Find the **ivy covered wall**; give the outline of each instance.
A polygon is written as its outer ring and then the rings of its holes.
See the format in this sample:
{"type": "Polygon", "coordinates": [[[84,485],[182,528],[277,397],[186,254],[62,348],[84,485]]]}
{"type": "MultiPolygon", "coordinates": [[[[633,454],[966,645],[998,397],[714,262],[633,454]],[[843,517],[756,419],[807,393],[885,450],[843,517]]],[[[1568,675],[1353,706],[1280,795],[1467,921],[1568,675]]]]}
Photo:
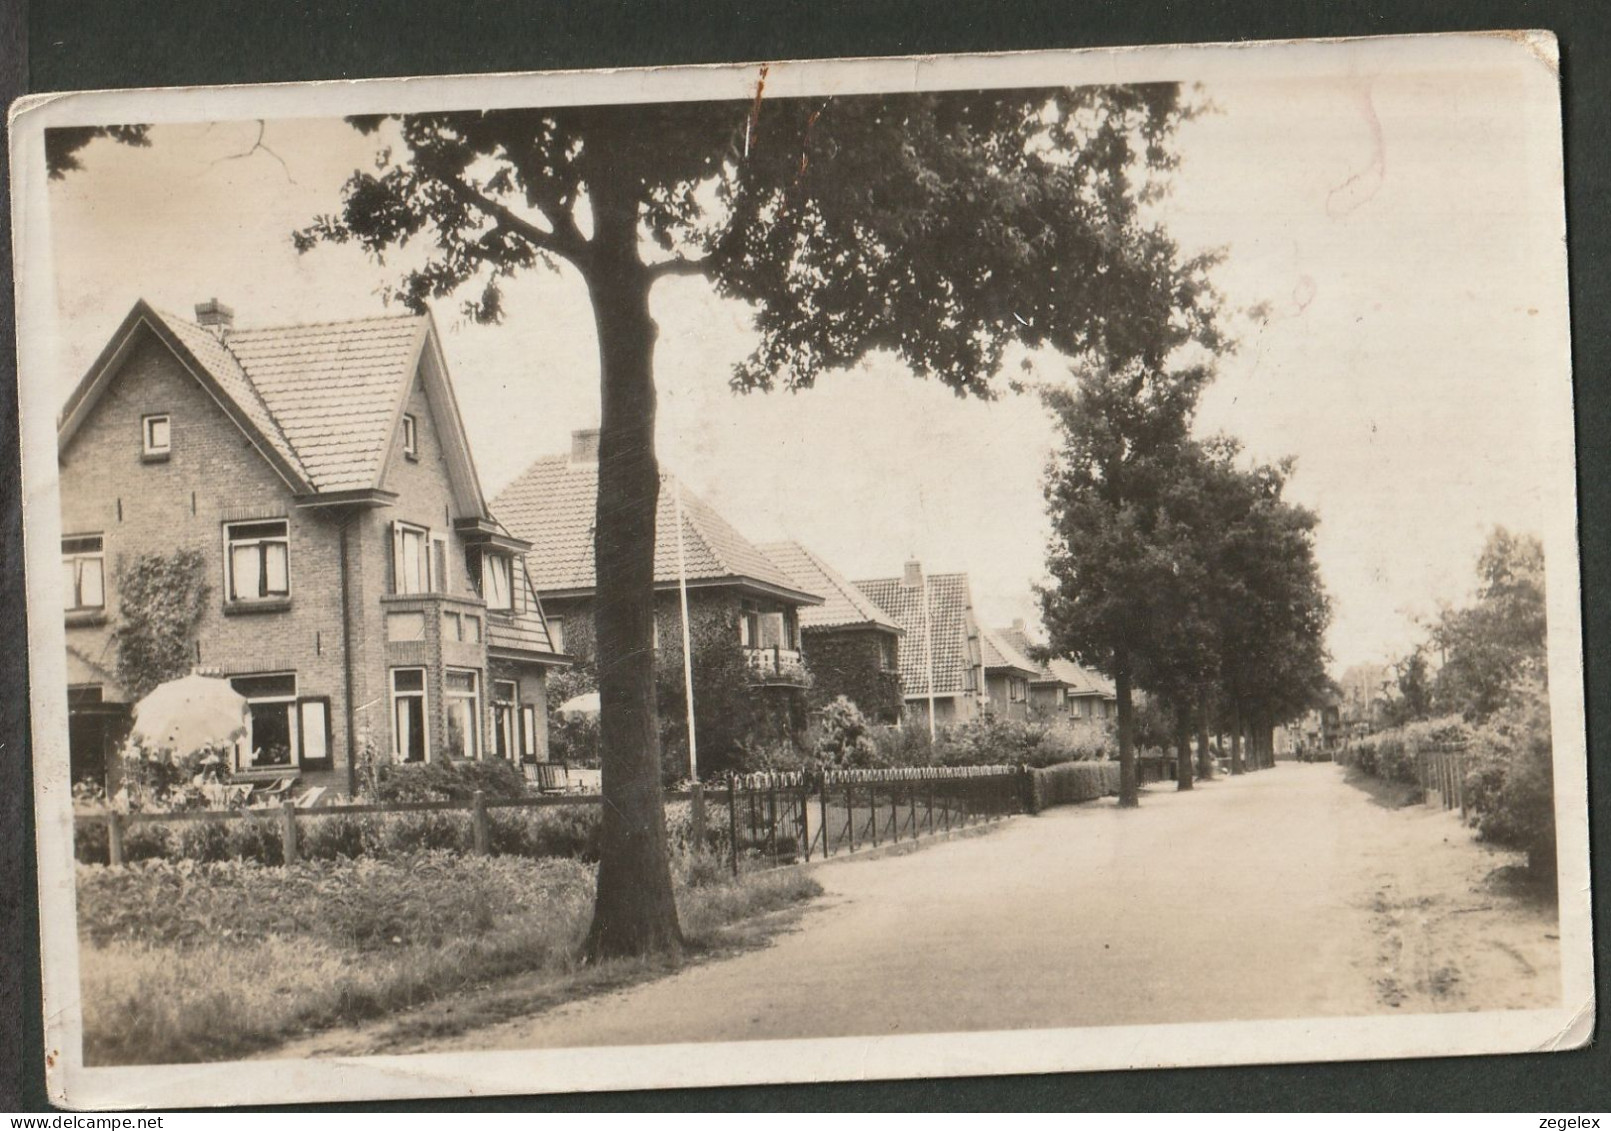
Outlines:
{"type": "Polygon", "coordinates": [[[879,632],[864,630],[808,629],[803,632],[804,652],[813,677],[810,699],[812,709],[820,709],[841,695],[853,701],[869,721],[893,725],[900,720],[903,704],[902,685],[898,670],[885,670],[879,632]]]}

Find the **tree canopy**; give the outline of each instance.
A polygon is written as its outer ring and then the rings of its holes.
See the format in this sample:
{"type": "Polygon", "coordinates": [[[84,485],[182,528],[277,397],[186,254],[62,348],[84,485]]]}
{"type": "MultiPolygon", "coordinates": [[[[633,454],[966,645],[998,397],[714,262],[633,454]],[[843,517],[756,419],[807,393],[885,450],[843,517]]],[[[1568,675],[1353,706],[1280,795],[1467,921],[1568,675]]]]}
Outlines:
{"type": "Polygon", "coordinates": [[[652,659],[652,564],[658,469],[654,453],[654,327],[647,296],[657,279],[698,275],[754,312],[755,348],[731,375],[736,390],[808,387],[822,374],[880,351],[964,394],[994,395],[1009,346],[1050,349],[1152,371],[1186,341],[1218,341],[1207,258],[1185,258],[1145,209],[1174,168],[1171,135],[1191,112],[1177,84],[779,99],[765,97],[763,69],[752,100],[616,106],[556,107],[353,119],[354,127],[377,138],[376,167],[352,174],[338,207],[295,235],[298,247],[354,241],[380,260],[409,247],[390,294],[415,310],[453,295],[482,322],[512,316],[504,286],[521,271],[569,266],[589,290],[599,343],[601,392],[600,474],[595,549],[604,806],[598,902],[588,946],[596,954],[678,948],[661,805],[652,659]]]}

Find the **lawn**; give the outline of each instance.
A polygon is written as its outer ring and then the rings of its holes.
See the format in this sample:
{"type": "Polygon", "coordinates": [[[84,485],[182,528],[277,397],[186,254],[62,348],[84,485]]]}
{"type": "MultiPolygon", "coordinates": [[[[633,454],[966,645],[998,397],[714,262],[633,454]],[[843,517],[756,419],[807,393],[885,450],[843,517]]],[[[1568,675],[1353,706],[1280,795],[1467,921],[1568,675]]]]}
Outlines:
{"type": "MultiPolygon", "coordinates": [[[[572,858],[466,857],[440,850],[382,859],[313,861],[286,868],[243,862],[148,861],[117,868],[81,864],[78,881],[85,1062],[91,1065],[189,1062],[237,1058],[319,1029],[383,1016],[521,972],[551,977],[562,996],[566,984],[582,993],[602,972],[582,969],[576,953],[589,922],[594,890],[593,868],[572,858]]],[[[678,901],[685,935],[692,950],[711,948],[733,925],[818,895],[820,885],[799,870],[753,871],[735,879],[706,857],[691,865],[684,857],[677,866],[678,901]]]]}

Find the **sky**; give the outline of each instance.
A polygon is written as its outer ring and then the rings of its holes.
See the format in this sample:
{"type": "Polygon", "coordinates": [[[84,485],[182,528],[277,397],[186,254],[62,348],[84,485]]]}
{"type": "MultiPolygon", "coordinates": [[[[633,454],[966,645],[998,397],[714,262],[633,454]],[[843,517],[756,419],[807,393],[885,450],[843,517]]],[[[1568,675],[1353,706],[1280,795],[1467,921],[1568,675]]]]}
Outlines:
{"type": "MultiPolygon", "coordinates": [[[[1215,279],[1231,310],[1268,314],[1234,318],[1240,341],[1201,403],[1197,431],[1236,434],[1254,459],[1298,458],[1288,495],[1320,513],[1316,552],[1335,612],[1328,639],[1335,670],[1403,654],[1441,604],[1469,598],[1477,555],[1491,526],[1535,530],[1551,447],[1540,397],[1566,381],[1557,311],[1563,296],[1559,170],[1539,167],[1555,150],[1539,127],[1557,128],[1513,70],[1417,70],[1400,59],[1394,68],[1315,78],[1219,76],[1200,91],[1213,108],[1180,128],[1180,165],[1160,215],[1185,251],[1224,249],[1215,279]]],[[[748,311],[696,279],[670,278],[655,288],[660,460],[754,540],[797,538],[853,579],[896,575],[911,556],[931,571],[967,571],[985,624],[1037,619],[1032,583],[1043,578],[1047,531],[1041,482],[1056,432],[1033,396],[968,402],[884,359],[824,379],[809,392],[733,395],[727,377],[753,343],[748,311]]],[[[63,401],[138,297],[180,315],[213,296],[233,307],[240,326],[375,316],[397,264],[376,265],[350,246],[295,253],[290,232],[338,205],[341,182],[375,160],[376,144],[335,118],[158,125],[144,150],[97,142],[80,154],[85,168],[50,186],[49,224],[61,333],[55,379],[63,401]]],[[[469,323],[450,300],[433,311],[488,497],[537,457],[566,450],[570,431],[598,423],[597,348],[587,298],[573,273],[532,271],[506,290],[507,322],[491,328],[469,323]]],[[[1066,377],[1057,358],[1039,358],[1040,379],[1066,377]]]]}

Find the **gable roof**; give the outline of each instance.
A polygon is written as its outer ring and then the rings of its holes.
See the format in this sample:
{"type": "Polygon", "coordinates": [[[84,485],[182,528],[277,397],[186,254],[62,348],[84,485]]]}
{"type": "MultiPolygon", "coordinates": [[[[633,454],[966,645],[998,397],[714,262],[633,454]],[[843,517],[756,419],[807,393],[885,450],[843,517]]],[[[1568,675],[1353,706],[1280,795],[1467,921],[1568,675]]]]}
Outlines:
{"type": "Polygon", "coordinates": [[[933,627],[934,695],[954,695],[976,692],[968,683],[968,674],[973,666],[969,635],[972,612],[971,588],[966,573],[926,575],[924,586],[906,585],[903,577],[858,581],[853,584],[897,623],[906,634],[898,655],[905,698],[925,698],[929,692],[929,649],[926,624],[933,627]],[[924,594],[929,602],[927,616],[924,611],[924,594]]]}
{"type": "Polygon", "coordinates": [[[798,588],[823,595],[824,604],[801,610],[799,620],[802,629],[868,626],[902,632],[896,621],[840,573],[798,542],[781,541],[760,544],[758,548],[794,581],[798,588]]]}
{"type": "Polygon", "coordinates": [[[64,406],[57,440],[64,449],[115,373],[141,327],[155,333],[299,493],[316,495],[381,488],[391,443],[416,372],[424,376],[457,491],[467,510],[485,513],[463,429],[429,315],[404,315],[326,323],[231,329],[221,335],[175,314],[159,311],[141,299],[64,406]]]}
{"type": "MultiPolygon", "coordinates": [[[[1109,699],[1117,697],[1110,679],[1065,658],[1051,658],[1046,663],[1036,665],[1037,674],[1030,682],[1040,684],[1059,683],[1064,685],[1072,695],[1095,695],[1109,699]]],[[[1016,625],[1012,627],[995,630],[995,634],[1014,647],[1019,653],[1027,658],[1035,646],[1024,630],[1016,625]]]]}
{"type": "Polygon", "coordinates": [[[1004,635],[980,626],[980,633],[983,662],[986,670],[1014,670],[1032,678],[1041,674],[1044,669],[1025,655],[1004,635]]]}
{"type": "MultiPolygon", "coordinates": [[[[529,559],[533,586],[543,595],[585,595],[596,587],[593,540],[598,482],[598,464],[562,455],[538,459],[493,499],[491,510],[514,536],[532,543],[537,550],[529,559]]],[[[680,493],[683,554],[689,584],[732,583],[758,589],[800,604],[822,604],[823,596],[803,588],[697,495],[683,488],[680,493]]],[[[662,474],[657,510],[654,575],[656,587],[675,587],[679,582],[678,536],[679,484],[672,475],[662,474]]]]}

